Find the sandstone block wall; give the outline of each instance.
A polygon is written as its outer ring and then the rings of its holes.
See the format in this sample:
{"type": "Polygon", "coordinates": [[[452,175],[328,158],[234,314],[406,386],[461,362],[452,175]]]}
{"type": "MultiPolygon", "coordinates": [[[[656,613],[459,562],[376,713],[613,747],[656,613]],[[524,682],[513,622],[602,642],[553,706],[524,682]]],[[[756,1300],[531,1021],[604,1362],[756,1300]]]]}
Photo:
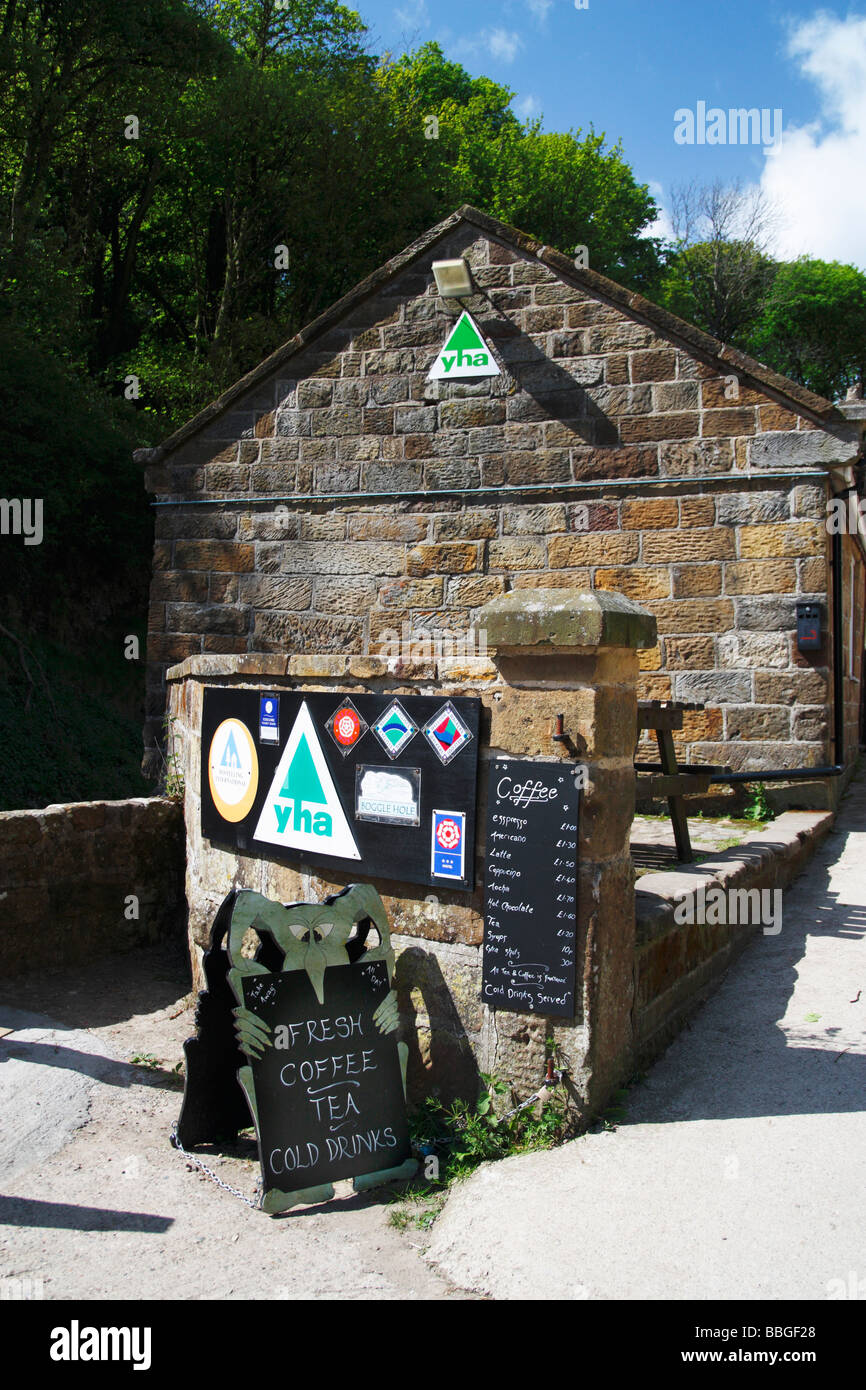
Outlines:
{"type": "Polygon", "coordinates": [[[201,709],[204,685],[350,693],[476,695],[482,702],[479,793],[476,817],[478,886],[472,894],[376,879],[394,934],[402,1036],[410,1047],[409,1096],[416,1101],[436,1090],[444,1096],[476,1096],[480,1071],[498,1074],[520,1099],[537,1089],[553,1049],[566,1072],[574,1116],[585,1116],[630,1067],[634,934],[634,890],[628,838],[634,810],[633,750],[636,722],[636,652],[626,646],[550,654],[505,651],[490,659],[396,665],[378,657],[191,657],[170,672],[169,686],[185,775],[190,948],[196,987],[202,984],[201,958],[218,905],[232,887],[247,887],[278,901],[320,901],[352,880],[359,870],[311,872],[216,846],[200,834],[201,709]],[[577,1007],[573,1021],[491,1010],[481,1002],[486,764],[498,751],[520,756],[585,761],[589,776],[581,813],[578,855],[577,1007]],[[551,739],[559,712],[572,743],[568,751],[551,739]]]}
{"type": "Polygon", "coordinates": [[[115,802],[98,801],[0,813],[0,878],[4,925],[0,931],[0,973],[10,975],[32,970],[51,971],[105,953],[151,942],[183,929],[185,916],[184,883],[184,831],[181,805],[163,798],[138,798],[115,802]]]}
{"type": "MultiPolygon", "coordinates": [[[[459,221],[437,243],[367,294],[193,436],[150,464],[147,486],[163,501],[206,503],[159,507],[149,628],[148,738],[160,736],[167,666],[197,653],[376,653],[394,632],[463,631],[477,624],[480,607],[503,592],[540,587],[617,590],[643,603],[658,619],[659,645],[642,655],[639,696],[705,701],[707,710],[688,718],[679,743],[690,760],[749,767],[819,765],[829,761],[830,646],[806,658],[796,652],[794,608],[798,597],[828,603],[828,538],[823,524],[827,466],[857,455],[850,430],[821,428],[807,403],[788,410],[738,371],[736,353],[714,361],[558,274],[562,260],[529,242],[519,248],[459,221]],[[426,373],[454,321],[454,307],[439,299],[429,272],[432,259],[463,254],[471,264],[479,293],[465,303],[502,361],[502,376],[471,382],[427,382],[426,373]],[[749,475],[777,468],[794,475],[762,480],[749,475]]],[[[859,657],[849,687],[852,712],[859,701],[859,657]]]]}

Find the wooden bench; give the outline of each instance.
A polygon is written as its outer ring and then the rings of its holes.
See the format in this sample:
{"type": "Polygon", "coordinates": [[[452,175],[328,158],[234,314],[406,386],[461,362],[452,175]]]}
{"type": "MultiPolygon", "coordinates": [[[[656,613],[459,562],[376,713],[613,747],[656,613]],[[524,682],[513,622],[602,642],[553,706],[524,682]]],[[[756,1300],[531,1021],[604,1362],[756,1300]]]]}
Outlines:
{"type": "Polygon", "coordinates": [[[693,766],[677,765],[672,731],[682,729],[685,712],[703,710],[705,705],[697,703],[655,700],[638,702],[638,739],[644,730],[655,732],[660,758],[660,764],[636,763],[638,797],[667,799],[675,840],[678,860],[685,863],[694,862],[684,799],[686,795],[707,793],[714,774],[730,769],[709,765],[693,766]]]}

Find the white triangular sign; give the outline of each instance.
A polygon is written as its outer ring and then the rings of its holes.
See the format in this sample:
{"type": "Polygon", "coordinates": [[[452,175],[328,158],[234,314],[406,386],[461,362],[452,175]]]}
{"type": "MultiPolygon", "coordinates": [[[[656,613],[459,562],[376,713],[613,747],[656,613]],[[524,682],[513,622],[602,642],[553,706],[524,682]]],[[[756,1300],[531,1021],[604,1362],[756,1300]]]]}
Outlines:
{"type": "Polygon", "coordinates": [[[493,354],[468,312],[464,310],[435,360],[428,374],[428,380],[443,379],[461,379],[469,377],[484,377],[502,374],[493,354]]]}
{"type": "Polygon", "coordinates": [[[361,857],[323,753],[307,704],[303,701],[272,780],[255,832],[255,839],[286,848],[300,849],[320,854],[357,860],[361,857]]]}

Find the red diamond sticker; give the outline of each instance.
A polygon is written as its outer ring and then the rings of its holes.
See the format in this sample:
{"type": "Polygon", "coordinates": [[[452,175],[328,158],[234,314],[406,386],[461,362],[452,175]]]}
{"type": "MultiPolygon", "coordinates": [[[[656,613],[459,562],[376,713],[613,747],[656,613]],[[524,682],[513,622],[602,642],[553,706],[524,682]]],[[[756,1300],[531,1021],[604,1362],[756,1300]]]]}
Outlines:
{"type": "Polygon", "coordinates": [[[327,721],[325,726],[336,744],[344,755],[357,743],[369,727],[350,699],[338,707],[327,721]]]}

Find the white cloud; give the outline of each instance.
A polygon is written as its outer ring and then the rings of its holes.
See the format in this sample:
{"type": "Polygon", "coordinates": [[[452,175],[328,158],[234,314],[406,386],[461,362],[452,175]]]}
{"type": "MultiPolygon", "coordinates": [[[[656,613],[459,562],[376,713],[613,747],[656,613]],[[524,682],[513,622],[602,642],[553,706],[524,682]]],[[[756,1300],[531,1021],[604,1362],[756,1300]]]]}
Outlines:
{"type": "Polygon", "coordinates": [[[491,56],[507,63],[513,62],[519,49],[523,46],[523,41],[517,33],[498,28],[483,32],[483,37],[491,56]]]}
{"type": "Polygon", "coordinates": [[[521,120],[526,121],[531,119],[539,114],[541,109],[539,100],[533,94],[528,94],[514,103],[514,110],[521,120]]]}
{"type": "Polygon", "coordinates": [[[480,57],[494,59],[507,64],[513,62],[518,52],[523,46],[523,41],[518,33],[499,28],[481,30],[475,35],[462,37],[452,47],[452,55],[457,61],[464,62],[480,57]]]}
{"type": "Polygon", "coordinates": [[[545,23],[548,13],[552,7],[554,0],[526,0],[526,4],[531,13],[541,24],[545,23]]]}
{"type": "Polygon", "coordinates": [[[866,137],[866,17],[850,15],[844,20],[823,12],[791,29],[787,54],[796,60],[802,74],[819,88],[821,110],[819,120],[802,126],[785,126],[781,144],[768,150],[760,185],[779,212],[779,222],[774,251],[781,258],[790,259],[802,254],[856,263],[866,269],[866,137]]]}
{"type": "Polygon", "coordinates": [[[427,7],[426,0],[410,0],[407,4],[394,10],[394,16],[396,20],[403,28],[412,30],[419,27],[428,27],[430,23],[430,15],[427,7]]]}
{"type": "Polygon", "coordinates": [[[640,234],[644,237],[659,237],[669,241],[673,238],[673,229],[669,213],[664,204],[664,190],[661,183],[651,180],[646,180],[649,191],[657,203],[659,210],[656,220],[652,223],[640,234]]]}

